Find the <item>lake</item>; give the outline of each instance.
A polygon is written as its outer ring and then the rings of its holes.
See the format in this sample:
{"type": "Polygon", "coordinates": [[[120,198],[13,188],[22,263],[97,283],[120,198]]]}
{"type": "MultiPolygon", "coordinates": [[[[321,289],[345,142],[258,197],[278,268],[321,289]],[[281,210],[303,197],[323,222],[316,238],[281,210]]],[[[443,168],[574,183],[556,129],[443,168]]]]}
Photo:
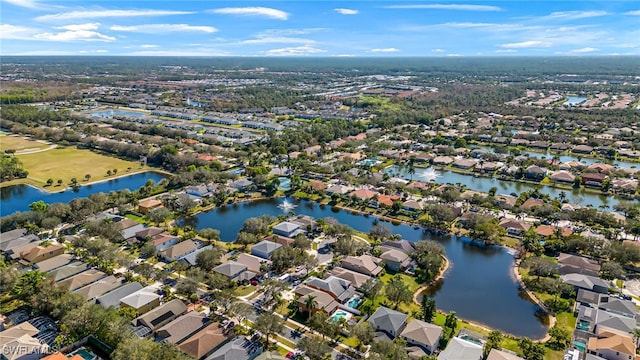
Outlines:
{"type": "MultiPolygon", "coordinates": [[[[613,206],[619,202],[615,196],[595,194],[586,192],[582,189],[578,190],[574,189],[563,189],[547,186],[499,179],[486,177],[479,177],[448,171],[436,171],[439,175],[434,181],[439,184],[455,184],[459,183],[463,185],[468,189],[483,192],[487,192],[493,187],[497,187],[497,194],[509,194],[514,193],[518,195],[523,192],[536,189],[543,194],[547,194],[553,198],[558,198],[562,191],[567,195],[567,199],[570,203],[585,206],[590,205],[596,208],[603,206],[607,209],[611,210],[613,206]]],[[[416,172],[413,176],[413,180],[421,180],[421,177],[427,170],[423,168],[415,168],[416,172]]],[[[399,172],[400,177],[408,180],[411,179],[407,169],[403,167],[399,172]]],[[[395,177],[398,173],[398,168],[394,165],[384,171],[395,177]]]]}
{"type": "MultiPolygon", "coordinates": [[[[536,316],[539,307],[520,295],[519,286],[511,274],[515,258],[503,247],[484,247],[467,240],[454,237],[433,235],[405,224],[394,225],[387,222],[385,224],[395,233],[410,241],[431,240],[441,243],[451,264],[445,276],[433,291],[438,308],[445,311],[455,310],[458,317],[483,324],[517,336],[540,338],[546,333],[547,327],[536,316]]],[[[248,218],[263,215],[277,216],[285,212],[278,207],[285,199],[273,199],[229,205],[199,214],[186,221],[198,229],[209,228],[219,229],[222,241],[234,241],[244,221],[248,218]]],[[[297,205],[293,210],[297,214],[303,214],[318,218],[333,217],[339,222],[362,232],[368,233],[374,221],[374,217],[355,214],[348,211],[335,209],[308,201],[287,200],[297,205]]]]}
{"type": "MultiPolygon", "coordinates": [[[[78,197],[87,197],[92,194],[101,192],[106,193],[125,189],[136,190],[143,186],[148,180],[152,180],[157,183],[167,176],[157,172],[147,171],[148,172],[139,173],[116,178],[109,180],[83,186],[79,186],[77,190],[67,189],[61,192],[50,193],[29,185],[19,184],[0,188],[0,198],[1,202],[0,211],[0,216],[5,216],[20,211],[28,211],[31,203],[41,200],[48,204],[61,202],[66,203],[78,197]]],[[[57,190],[57,186],[51,186],[50,189],[57,190]]]]}

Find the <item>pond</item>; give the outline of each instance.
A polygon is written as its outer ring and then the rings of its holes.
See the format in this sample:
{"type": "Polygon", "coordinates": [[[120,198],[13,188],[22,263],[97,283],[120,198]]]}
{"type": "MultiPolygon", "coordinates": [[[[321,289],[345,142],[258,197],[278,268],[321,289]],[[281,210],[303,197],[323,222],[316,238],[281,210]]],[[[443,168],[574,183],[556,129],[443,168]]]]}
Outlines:
{"type": "Polygon", "coordinates": [[[143,113],[131,111],[121,110],[118,109],[114,110],[109,110],[91,113],[92,116],[107,118],[113,118],[113,116],[118,115],[143,118],[147,117],[147,115],[143,113]]]}
{"type": "Polygon", "coordinates": [[[588,100],[586,97],[572,96],[568,96],[566,101],[562,104],[565,106],[574,106],[582,103],[588,100]]]}
{"type": "MultiPolygon", "coordinates": [[[[532,338],[540,338],[546,333],[547,327],[536,315],[540,308],[520,295],[519,287],[511,273],[515,258],[503,247],[485,247],[466,240],[448,236],[435,236],[405,224],[394,225],[390,223],[385,223],[393,232],[410,241],[431,240],[441,243],[451,264],[444,278],[433,291],[437,307],[445,311],[455,310],[458,317],[483,324],[517,336],[526,336],[532,338]]],[[[229,205],[199,214],[187,221],[198,229],[207,228],[219,228],[222,241],[233,241],[246,218],[268,215],[276,216],[287,213],[280,208],[285,201],[293,204],[293,212],[319,218],[331,217],[359,231],[368,233],[374,221],[375,217],[356,214],[307,201],[298,201],[290,199],[273,199],[229,205]]]]}
{"type": "MultiPolygon", "coordinates": [[[[147,171],[148,172],[139,173],[116,178],[109,180],[83,186],[79,186],[77,190],[69,189],[60,192],[50,193],[29,185],[20,184],[0,188],[0,197],[1,201],[0,212],[0,216],[4,216],[9,215],[18,211],[28,211],[31,203],[41,200],[48,204],[61,202],[66,203],[78,197],[87,197],[92,194],[101,192],[106,193],[126,189],[136,190],[143,186],[148,180],[152,180],[157,183],[167,176],[157,172],[147,171]]],[[[55,190],[55,185],[49,188],[55,190]]]]}
{"type": "MultiPolygon", "coordinates": [[[[615,204],[619,202],[616,198],[612,196],[596,194],[587,192],[582,189],[578,190],[572,189],[562,189],[548,186],[484,177],[479,177],[448,171],[436,171],[437,176],[434,181],[439,184],[459,184],[463,185],[468,189],[483,192],[487,192],[493,187],[497,187],[497,194],[504,194],[508,195],[514,193],[517,195],[525,191],[538,189],[539,193],[546,194],[553,198],[558,198],[561,192],[565,193],[567,199],[570,203],[585,206],[591,205],[595,208],[601,208],[611,210],[615,204]]],[[[431,177],[432,170],[420,168],[416,168],[415,174],[411,176],[406,168],[400,169],[394,165],[384,171],[393,176],[399,176],[406,179],[420,180],[424,177],[431,177]]]]}

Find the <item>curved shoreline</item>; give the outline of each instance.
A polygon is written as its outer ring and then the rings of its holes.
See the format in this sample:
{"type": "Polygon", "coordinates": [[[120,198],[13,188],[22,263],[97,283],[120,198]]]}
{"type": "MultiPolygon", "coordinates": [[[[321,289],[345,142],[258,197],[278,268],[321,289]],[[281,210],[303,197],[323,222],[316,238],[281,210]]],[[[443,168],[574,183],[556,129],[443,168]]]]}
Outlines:
{"type": "MultiPolygon", "coordinates": [[[[78,187],[83,187],[93,185],[100,183],[118,179],[139,174],[148,172],[152,172],[162,174],[168,176],[173,176],[173,174],[164,170],[154,169],[142,169],[140,170],[124,173],[120,175],[107,178],[90,182],[80,184],[78,187]]],[[[12,186],[19,185],[29,186],[47,194],[51,194],[60,193],[73,188],[74,187],[66,186],[61,188],[54,191],[52,191],[47,188],[38,186],[28,182],[18,180],[22,180],[29,179],[28,178],[17,179],[13,179],[19,181],[12,183],[4,182],[0,183],[0,188],[12,186]]]]}
{"type": "MultiPolygon", "coordinates": [[[[550,312],[546,306],[532,291],[528,289],[523,280],[519,272],[520,260],[515,260],[512,268],[513,274],[516,280],[520,286],[522,290],[526,293],[530,301],[534,303],[542,309],[547,317],[549,325],[549,329],[555,325],[557,321],[556,317],[550,312]]],[[[548,342],[551,338],[547,330],[547,332],[543,338],[536,341],[543,342],[548,342]]]]}

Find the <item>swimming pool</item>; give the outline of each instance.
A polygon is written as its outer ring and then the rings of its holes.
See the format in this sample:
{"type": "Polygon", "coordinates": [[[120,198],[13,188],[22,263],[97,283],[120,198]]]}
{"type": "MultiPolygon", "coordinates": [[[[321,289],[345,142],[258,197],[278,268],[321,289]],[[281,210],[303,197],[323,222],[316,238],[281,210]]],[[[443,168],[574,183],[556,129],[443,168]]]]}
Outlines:
{"type": "Polygon", "coordinates": [[[331,317],[331,319],[335,322],[337,322],[341,320],[341,319],[348,320],[350,319],[352,315],[346,311],[340,310],[335,311],[331,317]]]}
{"type": "Polygon", "coordinates": [[[361,299],[357,296],[353,296],[346,304],[347,306],[351,308],[356,309],[361,302],[361,299]]]}

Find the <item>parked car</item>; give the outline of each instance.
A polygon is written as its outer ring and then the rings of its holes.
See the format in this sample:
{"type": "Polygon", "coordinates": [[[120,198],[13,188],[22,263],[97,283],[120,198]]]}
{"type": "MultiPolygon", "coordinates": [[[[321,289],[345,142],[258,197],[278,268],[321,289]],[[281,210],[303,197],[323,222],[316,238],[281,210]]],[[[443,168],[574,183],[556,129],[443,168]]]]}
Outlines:
{"type": "Polygon", "coordinates": [[[222,321],[219,325],[219,327],[226,327],[229,322],[229,320],[226,320],[226,319],[222,321]]]}

